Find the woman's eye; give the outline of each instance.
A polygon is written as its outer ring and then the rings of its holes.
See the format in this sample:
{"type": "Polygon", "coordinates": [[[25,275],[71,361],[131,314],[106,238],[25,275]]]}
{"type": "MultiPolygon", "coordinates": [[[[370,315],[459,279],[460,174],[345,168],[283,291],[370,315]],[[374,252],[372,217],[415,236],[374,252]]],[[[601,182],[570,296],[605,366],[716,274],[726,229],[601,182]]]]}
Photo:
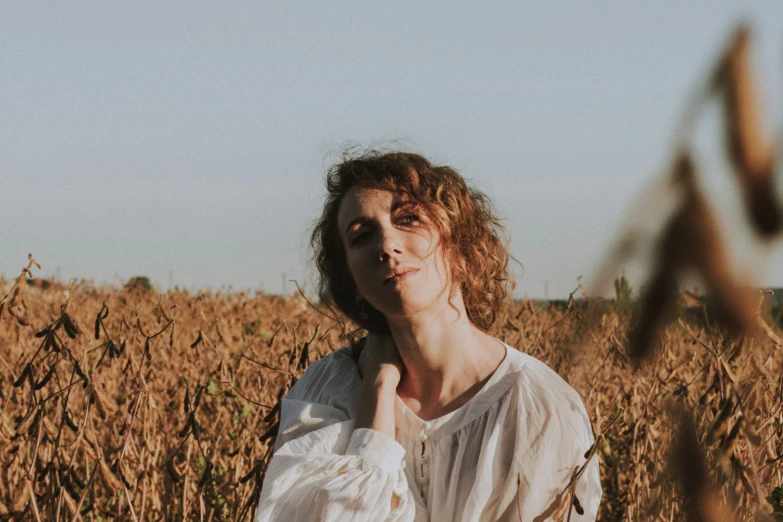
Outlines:
{"type": "Polygon", "coordinates": [[[407,214],[400,217],[400,221],[404,223],[416,222],[420,220],[419,219],[418,215],[412,214],[407,214]]]}
{"type": "Polygon", "coordinates": [[[368,237],[369,237],[369,233],[365,231],[359,233],[355,235],[351,243],[351,244],[355,246],[362,242],[368,237]]]}

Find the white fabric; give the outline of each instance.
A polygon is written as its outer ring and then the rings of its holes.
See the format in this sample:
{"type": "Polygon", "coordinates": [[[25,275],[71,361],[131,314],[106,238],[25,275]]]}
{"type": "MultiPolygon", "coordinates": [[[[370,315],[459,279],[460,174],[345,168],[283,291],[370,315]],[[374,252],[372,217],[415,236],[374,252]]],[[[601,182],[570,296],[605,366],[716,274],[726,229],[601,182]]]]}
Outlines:
{"type": "MultiPolygon", "coordinates": [[[[575,469],[585,464],[584,456],[594,439],[589,419],[579,395],[557,374],[541,362],[506,345],[506,357],[481,390],[469,402],[453,412],[425,423],[396,396],[395,403],[396,440],[373,429],[353,429],[361,378],[346,346],[313,364],[282,400],[280,428],[274,454],[267,470],[255,522],[280,521],[362,522],[375,521],[414,522],[454,522],[539,521],[552,520],[553,503],[569,482],[575,469]],[[392,494],[400,496],[398,507],[391,513],[392,494]]],[[[597,456],[593,458],[577,484],[576,495],[585,511],[581,517],[573,510],[571,521],[582,522],[595,520],[601,495],[597,456]]]]}

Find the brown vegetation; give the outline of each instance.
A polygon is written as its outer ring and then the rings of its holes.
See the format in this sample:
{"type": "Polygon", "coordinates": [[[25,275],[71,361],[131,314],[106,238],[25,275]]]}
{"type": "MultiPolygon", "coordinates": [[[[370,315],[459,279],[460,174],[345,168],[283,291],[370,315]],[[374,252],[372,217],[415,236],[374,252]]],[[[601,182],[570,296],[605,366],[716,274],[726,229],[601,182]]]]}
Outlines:
{"type": "MultiPolygon", "coordinates": [[[[0,518],[23,520],[251,520],[278,425],[279,401],[310,363],[346,343],[351,325],[339,316],[318,313],[299,296],[286,298],[246,293],[193,295],[181,290],[160,295],[138,283],[120,289],[78,285],[26,285],[36,261],[31,257],[15,282],[0,281],[0,363],[5,377],[0,382],[0,518]]],[[[597,442],[584,457],[601,459],[604,494],[599,520],[783,521],[783,353],[779,334],[764,320],[763,307],[736,277],[708,202],[702,194],[685,136],[674,156],[670,187],[681,202],[657,238],[652,272],[637,307],[629,307],[631,292],[627,284],[616,284],[618,305],[591,298],[579,282],[583,302],[578,306],[571,295],[563,311],[526,302],[516,303],[498,337],[549,364],[581,393],[593,422],[597,442]],[[699,273],[712,299],[697,318],[677,315],[675,307],[683,272],[699,273]]],[[[769,242],[782,230],[781,206],[774,192],[774,150],[761,131],[747,55],[748,31],[739,29],[690,113],[718,93],[725,108],[725,147],[741,186],[752,231],[769,242]]],[[[631,255],[642,238],[625,232],[605,274],[631,255]]],[[[581,509],[572,489],[560,497],[570,499],[564,518],[581,509]]]]}
{"type": "MultiPolygon", "coordinates": [[[[8,315],[0,321],[0,361],[5,377],[0,383],[0,517],[22,520],[251,520],[274,438],[278,400],[309,364],[343,344],[344,324],[318,314],[300,296],[284,298],[249,293],[192,295],[182,290],[159,294],[138,289],[96,288],[86,283],[67,287],[54,284],[45,290],[29,286],[22,295],[31,325],[23,326],[8,315]]],[[[710,499],[710,508],[733,506],[739,521],[773,509],[766,499],[783,481],[783,354],[771,339],[732,338],[710,327],[675,321],[661,332],[656,357],[636,372],[629,363],[627,335],[630,318],[605,302],[596,300],[560,311],[525,302],[517,304],[499,338],[553,366],[582,394],[600,439],[592,458],[601,458],[604,493],[600,520],[676,520],[695,503],[681,502],[681,494],[710,499]],[[692,488],[678,488],[678,465],[698,477],[692,488]],[[695,423],[681,433],[681,410],[689,412],[695,423]],[[675,461],[666,460],[671,448],[681,456],[675,461]]],[[[11,285],[0,281],[1,296],[11,285]]]]}

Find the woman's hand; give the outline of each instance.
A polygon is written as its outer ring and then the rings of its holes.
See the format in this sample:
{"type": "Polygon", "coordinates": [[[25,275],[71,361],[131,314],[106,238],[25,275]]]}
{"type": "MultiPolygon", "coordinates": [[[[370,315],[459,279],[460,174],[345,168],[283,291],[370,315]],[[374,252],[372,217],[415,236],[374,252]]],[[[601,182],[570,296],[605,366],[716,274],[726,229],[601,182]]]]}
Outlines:
{"type": "Polygon", "coordinates": [[[400,382],[403,369],[403,364],[396,346],[390,335],[382,335],[370,333],[367,337],[364,346],[361,351],[358,362],[363,381],[378,384],[382,383],[395,389],[400,382]]]}
{"type": "Polygon", "coordinates": [[[369,334],[359,355],[358,363],[362,378],[361,388],[358,399],[357,414],[355,428],[369,428],[385,434],[391,438],[395,438],[395,414],[394,401],[396,390],[401,378],[403,364],[396,346],[390,336],[385,335],[369,334]]]}

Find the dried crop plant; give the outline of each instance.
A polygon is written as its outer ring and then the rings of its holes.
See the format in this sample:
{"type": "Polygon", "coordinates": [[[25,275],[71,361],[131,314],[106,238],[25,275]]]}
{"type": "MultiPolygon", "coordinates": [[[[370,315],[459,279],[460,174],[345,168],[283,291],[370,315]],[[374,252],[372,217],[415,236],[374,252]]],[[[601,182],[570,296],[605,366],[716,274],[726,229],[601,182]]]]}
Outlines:
{"type": "MultiPolygon", "coordinates": [[[[670,321],[678,315],[677,306],[681,284],[687,274],[698,274],[708,291],[708,306],[701,306],[697,326],[678,318],[677,324],[692,338],[692,344],[708,358],[704,366],[685,383],[671,391],[673,421],[668,422],[671,465],[658,472],[654,483],[662,492],[648,498],[647,515],[660,519],[666,515],[663,491],[683,502],[670,504],[672,518],[676,512],[690,521],[765,520],[783,516],[783,505],[764,495],[783,485],[780,473],[764,476],[763,469],[780,462],[781,428],[770,434],[766,427],[780,424],[780,405],[768,410],[771,416],[759,418],[758,397],[774,389],[773,400],[780,400],[781,379],[773,385],[769,372],[783,373],[780,360],[769,352],[781,346],[781,339],[763,317],[761,303],[755,305],[757,291],[737,277],[716,220],[699,183],[690,143],[691,124],[706,104],[717,96],[723,107],[725,151],[738,181],[752,231],[765,241],[774,240],[783,227],[783,216],[776,188],[774,147],[764,134],[759,116],[756,86],[749,65],[749,29],[741,25],[733,36],[714,71],[687,111],[679,134],[672,165],[666,184],[669,198],[675,202],[672,214],[659,233],[654,251],[653,267],[627,332],[628,362],[633,368],[657,358],[656,366],[670,358],[673,349],[670,321]],[[695,403],[691,397],[693,386],[701,380],[707,374],[706,387],[695,403]],[[689,415],[693,410],[703,422],[701,427],[689,415]],[[679,483],[679,494],[671,486],[679,483]],[[762,453],[768,457],[763,465],[762,453]]],[[[599,282],[640,249],[643,236],[631,228],[623,233],[611,255],[616,257],[603,267],[599,282]]],[[[666,367],[667,377],[656,376],[664,387],[682,366],[666,367]]],[[[595,322],[586,327],[595,330],[595,322]]]]}
{"type": "MultiPolygon", "coordinates": [[[[279,296],[248,292],[205,292],[194,295],[178,288],[162,294],[139,287],[95,287],[89,283],[27,282],[34,260],[29,264],[1,302],[14,310],[10,321],[0,317],[0,364],[6,377],[0,380],[0,521],[152,520],[247,521],[253,518],[279,425],[280,400],[310,364],[350,341],[356,325],[308,306],[306,295],[279,296]]],[[[783,516],[783,360],[778,325],[764,322],[765,307],[738,305],[730,299],[738,286],[717,233],[687,148],[679,147],[674,164],[672,218],[664,228],[658,256],[662,292],[643,295],[673,303],[672,283],[688,268],[701,271],[723,305],[709,309],[709,321],[684,315],[671,322],[650,304],[633,319],[640,330],[629,330],[631,315],[579,284],[563,307],[530,301],[516,302],[498,338],[550,364],[581,393],[596,430],[596,442],[584,458],[600,460],[603,490],[599,520],[665,521],[682,520],[780,520],[783,516]],[[645,364],[635,364],[629,345],[647,344],[645,364]],[[744,337],[750,322],[766,325],[767,336],[744,337]],[[719,310],[733,330],[717,328],[712,314],[719,310]],[[678,247],[677,241],[701,244],[699,253],[678,247]]],[[[767,152],[737,152],[753,179],[745,202],[762,210],[750,211],[759,232],[772,239],[777,228],[763,200],[772,194],[758,188],[772,182],[772,173],[760,175],[767,152]]],[[[741,121],[748,98],[735,79],[743,67],[724,67],[710,79],[708,92],[735,93],[733,122],[741,121]]],[[[571,483],[555,506],[561,520],[578,520],[579,503],[571,483]]],[[[746,150],[756,142],[746,121],[733,139],[746,150]]],[[[638,240],[631,234],[621,246],[620,254],[632,252],[638,240]]],[[[743,45],[730,45],[734,57],[745,53],[743,45]]]]}
{"type": "MultiPolygon", "coordinates": [[[[0,320],[0,362],[7,376],[0,383],[0,519],[61,521],[80,520],[252,520],[279,423],[279,400],[311,363],[343,345],[352,325],[331,319],[306,305],[303,295],[284,297],[246,292],[193,294],[176,289],[163,294],[131,288],[96,288],[86,283],[40,285],[32,279],[25,295],[29,327],[12,320],[0,320]],[[173,342],[169,334],[175,323],[178,330],[173,342]]],[[[554,366],[582,393],[600,440],[587,457],[600,460],[604,493],[599,520],[676,520],[682,513],[674,481],[655,482],[667,469],[660,456],[671,444],[676,431],[667,405],[673,397],[686,402],[697,424],[709,469],[723,470],[708,476],[722,495],[736,495],[738,508],[756,512],[760,496],[770,496],[783,477],[783,382],[777,377],[783,351],[772,351],[763,339],[740,343],[720,332],[684,323],[664,327],[665,346],[650,363],[631,375],[627,348],[627,316],[594,297],[583,307],[576,299],[567,311],[528,301],[516,303],[499,338],[554,366]],[[562,359],[580,324],[591,322],[595,325],[571,363],[562,359]]],[[[578,520],[575,503],[568,492],[563,517],[578,520]]]]}
{"type": "Polygon", "coordinates": [[[14,283],[9,291],[0,302],[0,319],[2,319],[4,309],[7,303],[8,312],[21,326],[25,326],[29,325],[29,320],[25,313],[27,307],[24,300],[24,294],[26,287],[28,273],[32,277],[31,269],[34,264],[39,270],[41,268],[37,261],[32,257],[32,254],[28,254],[28,263],[27,267],[23,268],[20,275],[14,283]]]}

